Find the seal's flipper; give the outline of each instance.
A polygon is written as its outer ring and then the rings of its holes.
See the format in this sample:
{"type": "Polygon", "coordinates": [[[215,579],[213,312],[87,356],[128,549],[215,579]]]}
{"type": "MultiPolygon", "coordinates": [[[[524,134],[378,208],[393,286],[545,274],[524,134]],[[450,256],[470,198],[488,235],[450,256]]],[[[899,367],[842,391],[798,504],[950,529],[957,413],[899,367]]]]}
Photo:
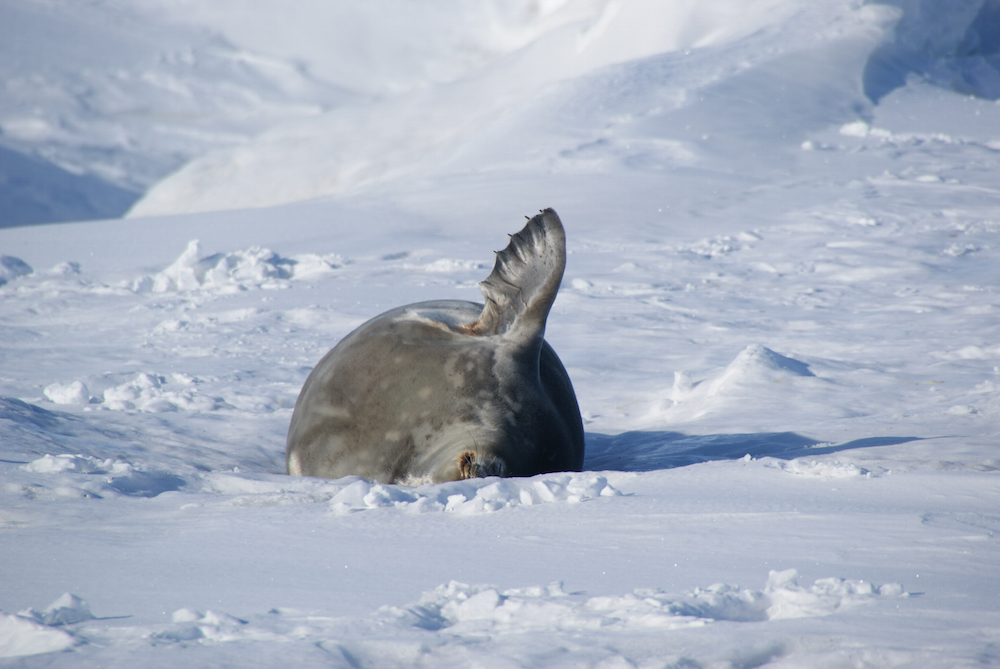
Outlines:
{"type": "Polygon", "coordinates": [[[546,319],[557,294],[565,267],[565,232],[555,210],[546,209],[531,219],[519,233],[512,235],[507,247],[496,254],[495,266],[486,280],[480,283],[480,289],[485,299],[485,306],[478,320],[468,326],[469,331],[479,335],[498,335],[520,339],[540,345],[544,332],[546,319]]]}

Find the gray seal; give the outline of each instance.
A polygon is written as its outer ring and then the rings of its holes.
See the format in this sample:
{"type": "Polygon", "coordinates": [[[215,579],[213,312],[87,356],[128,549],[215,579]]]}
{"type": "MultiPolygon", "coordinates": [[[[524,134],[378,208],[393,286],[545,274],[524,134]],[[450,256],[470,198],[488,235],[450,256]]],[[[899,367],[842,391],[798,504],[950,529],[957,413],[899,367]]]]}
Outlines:
{"type": "Polygon", "coordinates": [[[288,474],[333,478],[354,475],[385,483],[427,483],[490,476],[529,476],[545,472],[581,470],[584,454],[584,433],[577,401],[568,373],[544,336],[547,317],[559,289],[565,266],[565,233],[556,212],[548,208],[532,218],[497,256],[492,273],[479,285],[486,305],[462,301],[429,301],[396,308],[371,319],[343,338],[317,365],[307,379],[296,402],[287,438],[286,461],[288,474]]]}

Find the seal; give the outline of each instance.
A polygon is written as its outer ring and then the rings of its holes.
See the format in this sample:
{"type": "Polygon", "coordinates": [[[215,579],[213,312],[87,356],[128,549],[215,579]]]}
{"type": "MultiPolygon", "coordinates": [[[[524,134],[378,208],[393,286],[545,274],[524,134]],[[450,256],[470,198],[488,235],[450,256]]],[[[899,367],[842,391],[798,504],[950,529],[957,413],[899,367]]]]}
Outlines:
{"type": "Polygon", "coordinates": [[[287,438],[286,461],[288,474],[334,478],[355,474],[378,482],[415,484],[491,476],[526,476],[555,471],[579,471],[584,460],[584,432],[572,382],[557,355],[543,337],[547,320],[565,269],[565,232],[556,212],[548,208],[532,218],[497,256],[492,273],[479,285],[486,304],[461,301],[430,301],[399,307],[371,319],[343,338],[313,369],[297,398],[287,438]]]}

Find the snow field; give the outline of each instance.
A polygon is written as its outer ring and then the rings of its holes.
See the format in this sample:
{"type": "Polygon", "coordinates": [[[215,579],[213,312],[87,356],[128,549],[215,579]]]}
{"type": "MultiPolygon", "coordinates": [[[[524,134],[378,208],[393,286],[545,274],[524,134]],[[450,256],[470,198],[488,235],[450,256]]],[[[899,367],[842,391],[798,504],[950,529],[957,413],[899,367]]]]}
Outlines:
{"type": "MultiPolygon", "coordinates": [[[[809,235],[799,225],[727,235],[674,247],[624,245],[592,247],[586,237],[572,255],[578,266],[595,268],[583,280],[572,265],[558,310],[566,329],[608,300],[634,305],[637,326],[629,336],[658,340],[666,330],[707,341],[719,338],[719,327],[737,327],[759,342],[780,336],[773,346],[808,354],[797,360],[762,344],[752,344],[712,377],[693,378],[689,369],[662,370],[671,383],[637,389],[639,394],[660,396],[643,411],[646,426],[665,419],[686,420],[721,410],[762,382],[806,389],[817,410],[857,416],[873,405],[862,394],[853,403],[840,380],[867,375],[876,383],[881,369],[908,346],[940,359],[989,361],[994,347],[982,338],[928,349],[910,335],[936,318],[940,323],[962,321],[967,333],[988,332],[991,292],[961,279],[963,271],[971,277],[993,262],[992,222],[971,222],[967,213],[961,223],[947,217],[921,230],[897,223],[857,226],[850,235],[838,220],[812,222],[809,235]],[[849,308],[881,335],[867,342],[866,359],[852,360],[856,353],[826,334],[825,321],[807,318],[811,311],[849,308]],[[917,282],[931,267],[957,277],[952,285],[899,289],[890,277],[917,282]],[[736,302],[719,304],[719,313],[690,318],[720,289],[732,291],[736,302]],[[601,272],[604,256],[625,249],[633,260],[601,272]],[[916,234],[919,257],[894,245],[900,234],[916,234]],[[778,332],[781,311],[796,310],[796,317],[778,332]],[[667,283],[655,280],[665,272],[673,278],[667,283]],[[888,311],[879,306],[884,299],[894,303],[888,311]],[[664,312],[654,321],[650,307],[664,312]],[[882,257],[877,269],[870,261],[882,257]],[[959,243],[965,252],[952,252],[959,243]]],[[[163,315],[145,336],[160,347],[197,356],[209,352],[193,344],[214,328],[246,332],[237,342],[265,338],[282,347],[289,342],[267,331],[322,327],[333,336],[345,333],[356,318],[331,323],[331,314],[306,303],[275,312],[266,296],[253,298],[253,290],[286,288],[301,280],[311,287],[325,281],[364,292],[364,274],[375,269],[427,285],[438,285],[458,298],[477,299],[474,286],[485,262],[447,258],[414,264],[412,252],[396,260],[350,258],[338,253],[279,255],[267,249],[253,248],[203,256],[193,241],[174,263],[159,272],[110,284],[86,279],[72,268],[19,279],[10,288],[25,301],[50,290],[121,298],[121,306],[163,315]]],[[[43,394],[53,402],[118,409],[139,408],[147,411],[220,409],[248,402],[274,406],[275,398],[244,398],[203,394],[208,375],[148,368],[105,378],[51,379],[43,394]]],[[[993,411],[990,392],[996,374],[988,374],[939,411],[968,416],[993,411]]],[[[325,351],[332,337],[315,338],[314,356],[325,351]]],[[[700,353],[689,346],[681,357],[693,362],[700,353]]],[[[912,379],[914,388],[943,379],[912,379]]],[[[572,365],[573,351],[560,346],[563,357],[572,365]]],[[[701,364],[726,365],[716,357],[701,364]]],[[[915,401],[925,403],[929,396],[916,394],[915,401]]],[[[67,260],[58,268],[80,266],[67,260]]],[[[315,361],[302,355],[303,366],[315,361]]]]}
{"type": "MultiPolygon", "coordinates": [[[[258,3],[256,12],[235,11],[229,2],[1,3],[0,59],[8,94],[0,100],[0,172],[18,150],[57,171],[146,195],[133,212],[153,217],[0,230],[0,651],[13,666],[593,667],[972,667],[996,664],[1000,400],[998,305],[1000,157],[996,9],[984,1],[664,3],[590,1],[523,3],[258,3]],[[286,477],[283,446],[294,400],[312,366],[345,334],[385,309],[425,299],[480,299],[477,287],[522,215],[553,206],[567,225],[569,265],[545,333],[572,376],[586,425],[586,472],[418,487],[286,477]]],[[[77,200],[52,196],[63,184],[49,173],[48,212],[77,200]]]]}

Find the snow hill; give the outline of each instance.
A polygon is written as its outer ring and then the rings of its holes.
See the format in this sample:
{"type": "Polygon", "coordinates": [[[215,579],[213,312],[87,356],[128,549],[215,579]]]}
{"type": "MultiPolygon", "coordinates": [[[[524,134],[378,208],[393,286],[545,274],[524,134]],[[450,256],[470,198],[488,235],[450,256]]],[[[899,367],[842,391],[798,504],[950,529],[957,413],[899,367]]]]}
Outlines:
{"type": "Polygon", "coordinates": [[[999,662],[1000,506],[1000,8],[994,0],[519,1],[238,3],[227,0],[0,0],[0,642],[3,666],[639,667],[979,667],[999,662]],[[343,335],[382,310],[424,299],[471,299],[522,216],[551,205],[568,229],[568,268],[545,333],[574,380],[588,439],[584,471],[411,487],[285,476],[284,441],[294,401],[310,369],[343,335]]]}

